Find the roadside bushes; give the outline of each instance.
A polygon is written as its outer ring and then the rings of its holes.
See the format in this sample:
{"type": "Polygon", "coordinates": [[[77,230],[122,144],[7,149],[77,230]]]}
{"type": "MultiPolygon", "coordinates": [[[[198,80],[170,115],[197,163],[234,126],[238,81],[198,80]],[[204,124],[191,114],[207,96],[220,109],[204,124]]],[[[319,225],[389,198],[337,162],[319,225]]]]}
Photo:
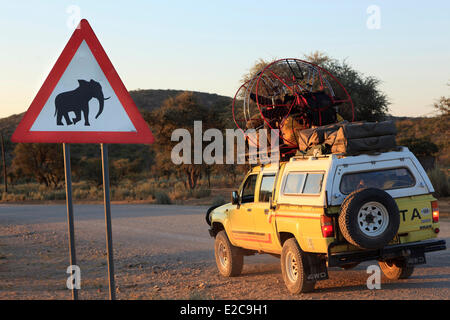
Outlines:
{"type": "Polygon", "coordinates": [[[40,193],[40,196],[42,196],[41,200],[65,200],[66,198],[66,193],[64,188],[56,190],[51,190],[48,192],[44,193],[40,193]]]}
{"type": "Polygon", "coordinates": [[[211,190],[206,188],[198,188],[200,189],[195,189],[191,191],[192,197],[193,197],[197,199],[207,197],[211,194],[211,190]]]}
{"type": "Polygon", "coordinates": [[[213,199],[211,207],[212,206],[219,206],[224,204],[228,202],[222,197],[220,196],[218,196],[213,199]]]}
{"type": "Polygon", "coordinates": [[[211,190],[203,186],[198,187],[194,189],[189,189],[191,188],[186,187],[185,183],[179,181],[174,184],[173,189],[169,193],[170,198],[174,200],[186,200],[191,198],[195,198],[197,199],[207,197],[211,194],[211,190]]]}
{"type": "Polygon", "coordinates": [[[165,192],[160,191],[155,193],[155,199],[157,204],[171,204],[172,202],[170,198],[166,192],[165,192]]]}
{"type": "Polygon", "coordinates": [[[138,200],[146,200],[150,199],[155,198],[155,194],[157,189],[154,182],[152,181],[141,182],[136,184],[135,189],[135,199],[138,200]]]}
{"type": "Polygon", "coordinates": [[[449,171],[448,169],[444,169],[437,167],[433,169],[428,171],[427,173],[435,190],[435,195],[438,197],[445,197],[450,196],[450,180],[449,171]]]}
{"type": "MultiPolygon", "coordinates": [[[[118,185],[111,185],[111,200],[116,201],[146,201],[150,203],[168,204],[171,203],[182,203],[187,200],[200,199],[210,197],[212,192],[207,186],[207,179],[200,180],[198,185],[195,189],[191,189],[182,181],[175,177],[168,178],[147,176],[137,181],[133,179],[123,179],[118,185]]],[[[61,186],[57,188],[49,188],[42,184],[32,182],[11,185],[7,193],[2,193],[0,188],[0,201],[8,202],[41,201],[65,200],[65,187],[61,186]]],[[[72,190],[74,201],[101,201],[103,198],[103,190],[102,186],[93,181],[83,180],[72,182],[72,190]]],[[[219,186],[224,177],[214,177],[213,175],[211,185],[215,187],[219,186]]],[[[226,201],[217,196],[213,202],[224,202],[226,201]]]]}
{"type": "Polygon", "coordinates": [[[79,183],[74,183],[72,189],[73,196],[75,200],[92,200],[101,199],[103,195],[102,191],[103,190],[99,188],[91,185],[85,182],[81,182],[79,183]]]}
{"type": "Polygon", "coordinates": [[[1,200],[5,202],[10,202],[23,201],[26,199],[26,195],[24,194],[16,194],[3,192],[2,195],[1,200]]]}
{"type": "Polygon", "coordinates": [[[1,201],[10,202],[32,200],[46,201],[47,200],[65,200],[65,188],[53,189],[47,189],[44,185],[40,185],[36,183],[28,183],[26,184],[16,185],[10,188],[8,193],[4,192],[1,195],[1,201]]]}

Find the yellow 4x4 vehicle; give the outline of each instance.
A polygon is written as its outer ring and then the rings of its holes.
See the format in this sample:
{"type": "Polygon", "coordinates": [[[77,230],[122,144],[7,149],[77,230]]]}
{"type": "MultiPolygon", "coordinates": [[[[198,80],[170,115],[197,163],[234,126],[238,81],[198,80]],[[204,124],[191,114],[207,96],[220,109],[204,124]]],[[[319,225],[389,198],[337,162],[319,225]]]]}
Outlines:
{"type": "Polygon", "coordinates": [[[237,276],[242,272],[244,256],[259,253],[268,253],[280,257],[283,279],[289,291],[294,294],[313,290],[316,281],[328,278],[328,267],[351,268],[364,261],[377,260],[384,274],[391,279],[407,278],[413,273],[414,265],[426,263],[425,252],[447,249],[445,241],[435,239],[439,231],[439,212],[436,199],[432,196],[433,186],[419,162],[406,147],[399,150],[371,155],[343,156],[333,154],[320,156],[293,157],[287,162],[254,167],[246,176],[238,191],[233,191],[231,203],[209,209],[206,216],[210,235],[215,238],[215,257],[219,272],[225,276],[237,276]]]}

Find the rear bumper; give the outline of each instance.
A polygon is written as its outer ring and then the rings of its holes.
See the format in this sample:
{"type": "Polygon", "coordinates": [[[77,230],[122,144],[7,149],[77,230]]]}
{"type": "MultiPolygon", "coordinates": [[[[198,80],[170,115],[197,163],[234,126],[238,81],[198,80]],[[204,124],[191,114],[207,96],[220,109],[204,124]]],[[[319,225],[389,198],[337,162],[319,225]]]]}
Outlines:
{"type": "Polygon", "coordinates": [[[328,252],[328,267],[336,267],[354,263],[358,263],[371,260],[383,260],[401,257],[407,258],[407,263],[411,265],[426,263],[425,257],[425,253],[447,249],[445,240],[434,240],[428,240],[387,246],[381,249],[349,252],[334,253],[330,253],[331,245],[329,247],[328,252]]]}

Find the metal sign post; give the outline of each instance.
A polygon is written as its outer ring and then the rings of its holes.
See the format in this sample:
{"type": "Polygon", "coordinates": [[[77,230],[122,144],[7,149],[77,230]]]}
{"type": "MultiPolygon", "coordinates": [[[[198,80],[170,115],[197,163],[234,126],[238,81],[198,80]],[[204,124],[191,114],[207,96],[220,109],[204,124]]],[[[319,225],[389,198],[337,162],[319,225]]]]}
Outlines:
{"type": "Polygon", "coordinates": [[[115,300],[115,292],[114,269],[113,255],[112,236],[111,214],[110,205],[110,196],[108,154],[108,149],[107,145],[102,143],[101,146],[103,176],[104,203],[105,213],[106,240],[107,249],[108,267],[109,289],[109,294],[110,300],[115,300]]]}
{"type": "MultiPolygon", "coordinates": [[[[70,265],[76,265],[76,253],[75,249],[74,226],[73,214],[72,191],[71,173],[70,156],[70,145],[63,143],[64,163],[65,174],[66,190],[67,217],[68,221],[68,227],[70,259],[70,265]]],[[[73,285],[72,290],[72,299],[77,301],[78,297],[78,291],[73,285]]]]}

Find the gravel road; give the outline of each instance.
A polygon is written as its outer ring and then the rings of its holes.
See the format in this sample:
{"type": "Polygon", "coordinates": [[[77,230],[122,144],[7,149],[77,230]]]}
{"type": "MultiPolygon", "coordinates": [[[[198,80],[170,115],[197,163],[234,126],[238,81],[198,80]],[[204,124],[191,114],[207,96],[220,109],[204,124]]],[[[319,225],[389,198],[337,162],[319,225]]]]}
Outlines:
{"type": "MultiPolygon", "coordinates": [[[[154,205],[112,205],[113,239],[117,289],[117,298],[122,299],[429,299],[449,299],[450,287],[450,250],[427,254],[428,265],[418,266],[410,280],[391,281],[382,277],[381,290],[369,290],[366,286],[367,275],[366,268],[371,263],[365,263],[350,271],[344,271],[338,268],[330,268],[330,279],[318,282],[314,293],[291,296],[284,287],[278,259],[268,255],[246,256],[243,275],[235,278],[221,278],[214,265],[213,240],[209,236],[204,218],[205,206],[154,205]]],[[[70,291],[65,288],[67,276],[66,269],[69,264],[65,205],[0,205],[0,299],[71,299],[70,291]]],[[[104,214],[102,205],[74,205],[77,263],[81,269],[81,299],[107,299],[107,291],[104,214]]],[[[440,238],[450,239],[450,220],[441,220],[440,238]]]]}

